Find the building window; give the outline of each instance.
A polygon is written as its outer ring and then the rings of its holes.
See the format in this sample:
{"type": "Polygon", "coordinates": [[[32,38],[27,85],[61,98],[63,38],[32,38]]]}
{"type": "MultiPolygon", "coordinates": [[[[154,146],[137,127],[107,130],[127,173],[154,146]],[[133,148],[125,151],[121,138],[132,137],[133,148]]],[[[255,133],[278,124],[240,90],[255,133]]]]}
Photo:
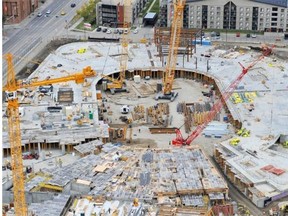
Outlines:
{"type": "Polygon", "coordinates": [[[243,11],[244,10],[243,7],[240,7],[240,11],[243,11]]]}
{"type": "Polygon", "coordinates": [[[272,13],[272,16],[277,16],[279,14],[276,13],[272,13]]]}
{"type": "Polygon", "coordinates": [[[274,7],[273,6],[272,11],[278,11],[278,7],[274,7]]]}
{"type": "Polygon", "coordinates": [[[281,12],[284,12],[284,9],[281,9],[281,12]]]}
{"type": "Polygon", "coordinates": [[[244,23],[240,22],[240,26],[243,26],[243,24],[244,23]]]}
{"type": "Polygon", "coordinates": [[[266,22],[270,22],[270,19],[268,18],[266,18],[266,22]]]}
{"type": "Polygon", "coordinates": [[[259,15],[262,17],[265,15],[262,13],[259,15]]]}
{"type": "Polygon", "coordinates": [[[217,7],[217,11],[221,11],[221,7],[217,7]]]}
{"type": "Polygon", "coordinates": [[[248,13],[246,15],[248,18],[250,14],[248,13]]]}
{"type": "Polygon", "coordinates": [[[190,9],[193,10],[195,8],[192,6],[190,6],[190,9]]]}
{"type": "Polygon", "coordinates": [[[260,8],[260,12],[264,12],[264,8],[260,8]]]}
{"type": "Polygon", "coordinates": [[[246,8],[246,11],[249,12],[251,10],[248,8],[246,8]]]}
{"type": "Polygon", "coordinates": [[[197,10],[200,10],[202,8],[199,6],[197,6],[197,10]]]}
{"type": "Polygon", "coordinates": [[[266,17],[270,17],[270,14],[268,13],[267,12],[266,17]]]}
{"type": "Polygon", "coordinates": [[[210,8],[213,12],[214,8],[212,5],[210,8]]]}
{"type": "Polygon", "coordinates": [[[243,21],[243,17],[240,17],[240,21],[243,21]]]}
{"type": "Polygon", "coordinates": [[[277,21],[277,18],[273,18],[270,20],[274,21],[277,21]]]}
{"type": "Polygon", "coordinates": [[[241,13],[240,12],[240,16],[243,16],[245,14],[241,13]]]}
{"type": "Polygon", "coordinates": [[[266,12],[270,12],[270,9],[268,8],[267,7],[266,12]]]}
{"type": "Polygon", "coordinates": [[[18,15],[18,7],[17,2],[2,2],[3,4],[3,10],[4,8],[3,12],[4,11],[3,15],[8,16],[12,16],[17,17],[18,15]]]}

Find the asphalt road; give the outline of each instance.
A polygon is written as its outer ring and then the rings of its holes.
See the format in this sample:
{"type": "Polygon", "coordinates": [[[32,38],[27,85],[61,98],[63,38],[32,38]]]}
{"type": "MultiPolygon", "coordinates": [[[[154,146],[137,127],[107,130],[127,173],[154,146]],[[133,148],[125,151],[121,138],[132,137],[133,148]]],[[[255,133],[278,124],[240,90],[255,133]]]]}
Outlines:
{"type": "Polygon", "coordinates": [[[269,35],[257,35],[256,38],[251,38],[253,37],[248,38],[247,39],[246,34],[241,34],[240,37],[236,37],[236,34],[234,33],[227,33],[227,35],[226,37],[226,33],[221,33],[221,35],[219,39],[214,38],[209,36],[210,35],[206,33],[205,36],[210,37],[211,41],[233,42],[240,43],[273,43],[284,44],[288,45],[288,40],[285,41],[280,34],[278,36],[277,33],[269,35]],[[281,41],[276,41],[277,37],[281,39],[281,41]]]}
{"type": "MultiPolygon", "coordinates": [[[[31,52],[35,50],[41,43],[52,40],[51,38],[61,34],[67,30],[65,28],[67,24],[76,15],[76,10],[80,8],[83,2],[85,2],[88,0],[49,0],[44,4],[32,15],[19,25],[18,29],[11,35],[10,35],[8,40],[4,41],[2,48],[3,54],[11,53],[15,56],[14,61],[14,67],[23,62],[26,55],[31,52]],[[48,9],[52,11],[50,15],[46,17],[46,12],[48,9]],[[37,17],[37,12],[42,12],[42,17],[37,17]],[[76,7],[71,8],[71,3],[76,3],[76,7]],[[65,11],[66,14],[62,16],[60,12],[65,11]]],[[[4,60],[2,66],[3,75],[2,82],[6,82],[6,76],[7,64],[4,60]]]]}

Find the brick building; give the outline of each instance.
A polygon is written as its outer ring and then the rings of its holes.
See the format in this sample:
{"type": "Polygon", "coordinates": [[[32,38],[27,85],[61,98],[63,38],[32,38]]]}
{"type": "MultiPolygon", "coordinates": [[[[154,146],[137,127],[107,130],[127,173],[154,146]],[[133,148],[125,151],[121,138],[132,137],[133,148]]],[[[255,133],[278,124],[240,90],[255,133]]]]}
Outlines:
{"type": "Polygon", "coordinates": [[[5,24],[14,24],[19,23],[28,16],[36,10],[37,7],[38,9],[38,0],[2,0],[2,13],[5,18],[5,24]]]}

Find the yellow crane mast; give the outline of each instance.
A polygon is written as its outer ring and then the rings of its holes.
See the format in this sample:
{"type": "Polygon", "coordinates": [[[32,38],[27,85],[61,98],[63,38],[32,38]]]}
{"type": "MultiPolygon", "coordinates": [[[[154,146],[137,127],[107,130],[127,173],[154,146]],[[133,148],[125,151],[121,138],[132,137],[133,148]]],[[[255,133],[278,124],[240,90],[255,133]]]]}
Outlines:
{"type": "Polygon", "coordinates": [[[105,75],[102,75],[102,77],[111,81],[107,83],[107,89],[109,89],[111,93],[111,94],[115,94],[115,92],[129,92],[129,91],[126,86],[125,81],[125,73],[127,68],[128,54],[128,46],[129,42],[128,37],[129,32],[128,28],[130,27],[128,22],[127,21],[131,13],[128,11],[131,10],[131,1],[129,0],[124,0],[123,9],[123,16],[124,14],[123,21],[123,28],[124,30],[121,39],[121,45],[120,64],[120,68],[119,77],[116,79],[110,77],[105,75]]]}
{"type": "Polygon", "coordinates": [[[178,48],[179,46],[181,30],[183,25],[183,12],[185,5],[186,0],[177,0],[176,4],[174,4],[174,15],[171,27],[171,33],[169,47],[169,52],[167,60],[167,62],[163,78],[162,84],[163,84],[162,88],[162,92],[158,93],[155,98],[156,100],[161,99],[168,99],[172,101],[176,98],[178,94],[177,92],[173,92],[172,89],[177,61],[178,48]]]}
{"type": "Polygon", "coordinates": [[[24,187],[24,183],[23,164],[22,155],[21,134],[20,127],[19,106],[17,94],[17,90],[24,88],[51,84],[69,81],[74,81],[78,84],[79,83],[84,83],[86,77],[87,78],[96,76],[96,72],[89,67],[89,66],[83,69],[82,73],[77,73],[69,76],[42,81],[36,81],[29,84],[22,84],[21,82],[17,82],[15,78],[15,73],[12,58],[12,54],[7,54],[6,57],[8,69],[7,74],[7,84],[3,89],[6,93],[6,98],[8,102],[7,111],[8,116],[9,138],[11,153],[11,160],[13,183],[14,201],[15,215],[20,216],[27,216],[28,212],[26,204],[24,187]]]}

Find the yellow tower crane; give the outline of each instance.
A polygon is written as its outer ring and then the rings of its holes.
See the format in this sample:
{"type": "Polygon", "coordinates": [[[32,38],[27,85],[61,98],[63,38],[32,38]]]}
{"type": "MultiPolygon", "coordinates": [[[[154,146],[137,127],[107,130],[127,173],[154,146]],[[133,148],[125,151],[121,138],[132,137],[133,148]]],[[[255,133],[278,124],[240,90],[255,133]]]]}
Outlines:
{"type": "Polygon", "coordinates": [[[19,106],[17,94],[17,90],[30,87],[70,81],[74,81],[78,84],[80,83],[84,83],[85,79],[87,78],[96,76],[96,72],[89,66],[83,69],[82,73],[78,73],[74,74],[64,77],[58,78],[42,81],[36,81],[29,84],[22,84],[21,82],[17,82],[15,78],[15,73],[12,58],[12,54],[7,54],[6,57],[8,67],[7,76],[7,83],[3,90],[6,94],[6,98],[8,102],[7,110],[8,118],[9,134],[9,138],[11,153],[11,160],[13,183],[14,201],[15,215],[20,216],[27,216],[28,212],[25,199],[24,183],[23,164],[22,156],[21,135],[20,127],[19,106]]]}
{"type": "Polygon", "coordinates": [[[171,27],[171,33],[169,47],[169,52],[166,66],[165,71],[163,75],[162,88],[162,92],[158,92],[155,98],[156,100],[161,99],[167,99],[172,101],[176,98],[178,94],[177,92],[173,92],[172,89],[177,61],[177,56],[180,39],[181,30],[183,25],[183,12],[185,5],[186,0],[175,0],[178,1],[174,5],[174,15],[171,27]]]}
{"type": "Polygon", "coordinates": [[[125,73],[127,68],[128,54],[128,48],[129,40],[128,35],[130,31],[128,29],[130,26],[128,22],[129,18],[129,15],[131,15],[131,1],[129,0],[124,0],[123,11],[123,16],[124,14],[123,21],[123,27],[124,31],[121,38],[121,47],[120,64],[120,68],[119,77],[116,79],[110,77],[105,75],[102,75],[102,77],[111,81],[107,83],[107,89],[109,89],[111,93],[111,94],[115,94],[117,92],[129,92],[125,82],[125,73]]]}

